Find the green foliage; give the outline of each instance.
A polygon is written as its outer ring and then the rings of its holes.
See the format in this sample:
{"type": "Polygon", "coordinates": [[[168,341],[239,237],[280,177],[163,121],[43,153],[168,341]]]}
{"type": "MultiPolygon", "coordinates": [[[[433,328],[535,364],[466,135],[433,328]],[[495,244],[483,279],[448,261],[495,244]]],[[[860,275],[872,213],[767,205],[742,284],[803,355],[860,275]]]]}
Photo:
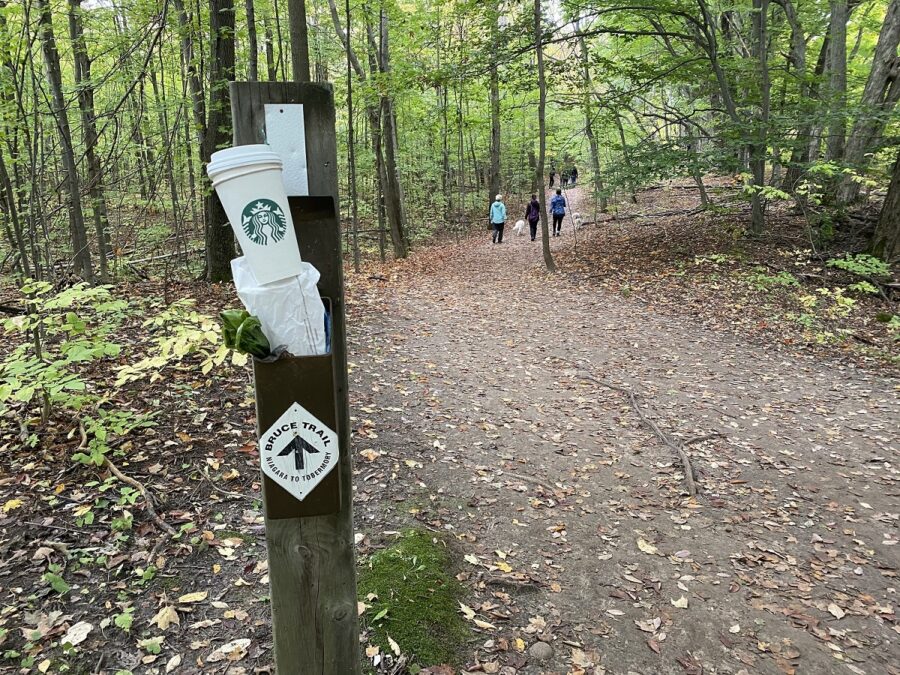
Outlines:
{"type": "Polygon", "coordinates": [[[122,612],[115,615],[113,619],[115,625],[123,631],[127,633],[131,630],[134,620],[134,606],[129,606],[124,608],[122,612]]]}
{"type": "Polygon", "coordinates": [[[62,571],[62,566],[55,564],[49,564],[47,572],[43,574],[42,578],[44,582],[48,584],[54,591],[60,595],[65,595],[72,589],[69,585],[62,577],[59,573],[62,571]]]}
{"type": "Polygon", "coordinates": [[[369,642],[389,651],[388,635],[398,643],[404,653],[411,655],[415,663],[425,666],[457,662],[459,648],[468,636],[468,631],[458,611],[458,605],[463,589],[451,572],[452,566],[449,554],[441,540],[434,541],[431,533],[418,530],[409,530],[390,547],[374,554],[362,563],[358,580],[359,599],[372,606],[362,616],[370,630],[369,642]]]}
{"type": "Polygon", "coordinates": [[[126,301],[113,299],[108,286],[90,287],[85,284],[78,284],[55,294],[49,283],[29,281],[20,290],[24,314],[5,320],[1,326],[7,338],[19,343],[0,364],[0,414],[6,413],[9,405],[23,404],[27,412],[37,404],[44,406],[44,417],[48,417],[51,407],[64,403],[67,408],[77,411],[98,397],[88,392],[88,384],[83,372],[89,363],[119,355],[121,347],[110,338],[128,315],[130,307],[126,301]]]}
{"type": "MultiPolygon", "coordinates": [[[[208,374],[214,367],[223,364],[231,351],[222,341],[220,328],[214,319],[195,310],[195,301],[188,299],[175,302],[142,324],[142,328],[155,334],[148,350],[151,354],[133,364],[120,367],[115,385],[119,386],[142,378],[149,375],[151,383],[161,378],[163,369],[179,364],[187,357],[199,358],[202,375],[208,374]]],[[[233,364],[240,365],[246,362],[246,357],[234,352],[232,359],[233,364]]]]}
{"type": "Polygon", "coordinates": [[[759,290],[768,290],[774,287],[783,287],[798,286],[799,282],[793,274],[783,270],[774,275],[768,274],[765,267],[757,266],[753,270],[746,278],[753,287],[759,290]]]}
{"type": "Polygon", "coordinates": [[[851,254],[847,253],[844,258],[836,258],[828,260],[827,265],[836,268],[841,269],[859,277],[868,278],[890,277],[890,268],[887,263],[876,257],[868,254],[851,254]]]}
{"type": "Polygon", "coordinates": [[[226,310],[219,313],[225,346],[238,352],[264,358],[271,354],[271,348],[268,340],[263,333],[259,317],[252,316],[245,310],[226,310]]]}

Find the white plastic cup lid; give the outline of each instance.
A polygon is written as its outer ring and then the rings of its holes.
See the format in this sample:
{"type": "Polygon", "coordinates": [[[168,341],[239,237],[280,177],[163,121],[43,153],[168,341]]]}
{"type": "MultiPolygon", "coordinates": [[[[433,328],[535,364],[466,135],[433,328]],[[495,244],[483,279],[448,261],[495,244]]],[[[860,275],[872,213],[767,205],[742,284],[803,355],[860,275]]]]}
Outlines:
{"type": "Polygon", "coordinates": [[[213,153],[206,169],[210,179],[214,180],[216,176],[225,171],[255,165],[275,165],[280,169],[284,166],[280,157],[266,144],[253,144],[251,145],[242,145],[224,149],[213,153]]]}

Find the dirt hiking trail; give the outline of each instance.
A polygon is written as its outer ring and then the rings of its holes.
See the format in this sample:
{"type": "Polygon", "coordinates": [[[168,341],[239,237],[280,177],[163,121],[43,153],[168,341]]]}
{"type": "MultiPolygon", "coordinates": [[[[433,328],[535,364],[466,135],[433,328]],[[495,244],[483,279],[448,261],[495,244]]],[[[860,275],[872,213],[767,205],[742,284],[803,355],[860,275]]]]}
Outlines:
{"type": "MultiPolygon", "coordinates": [[[[898,402],[895,382],[865,372],[795,355],[708,330],[695,320],[660,313],[642,303],[543,272],[540,243],[513,234],[511,216],[502,245],[492,245],[489,233],[415,253],[409,260],[385,268],[386,282],[350,276],[351,380],[356,470],[356,530],[379,542],[415,520],[450,537],[478,619],[493,624],[472,645],[466,668],[474,672],[655,674],[660,673],[900,673],[896,607],[898,600],[898,402]],[[697,475],[698,497],[689,497],[679,457],[643,423],[625,392],[602,383],[633,391],[644,414],[688,450],[697,475]]],[[[573,245],[568,216],[563,237],[550,240],[556,250],[573,245]]],[[[596,225],[578,232],[580,242],[596,225]]]]}

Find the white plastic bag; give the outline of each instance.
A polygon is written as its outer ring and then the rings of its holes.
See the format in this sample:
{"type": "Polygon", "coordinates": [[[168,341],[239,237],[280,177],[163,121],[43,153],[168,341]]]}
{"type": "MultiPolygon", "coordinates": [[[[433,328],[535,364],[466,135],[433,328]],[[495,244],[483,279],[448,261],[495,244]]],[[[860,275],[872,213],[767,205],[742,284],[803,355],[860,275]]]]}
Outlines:
{"type": "Polygon", "coordinates": [[[326,353],[325,309],[317,289],[317,285],[320,275],[317,269],[308,262],[300,263],[300,273],[293,277],[263,285],[258,283],[246,258],[242,256],[231,261],[234,280],[238,295],[249,313],[259,318],[263,331],[273,350],[283,346],[293,356],[306,356],[326,353]]]}

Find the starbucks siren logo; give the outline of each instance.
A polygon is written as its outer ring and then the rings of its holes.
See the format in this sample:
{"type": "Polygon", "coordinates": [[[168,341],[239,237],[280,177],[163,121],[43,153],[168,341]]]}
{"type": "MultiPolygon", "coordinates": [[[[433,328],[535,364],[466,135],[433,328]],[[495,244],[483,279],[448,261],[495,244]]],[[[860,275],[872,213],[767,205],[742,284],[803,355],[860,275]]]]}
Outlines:
{"type": "Polygon", "coordinates": [[[285,236],[287,224],[283,210],[274,201],[267,199],[261,199],[250,203],[242,211],[242,226],[249,239],[255,243],[263,246],[280,241],[285,236]]]}

